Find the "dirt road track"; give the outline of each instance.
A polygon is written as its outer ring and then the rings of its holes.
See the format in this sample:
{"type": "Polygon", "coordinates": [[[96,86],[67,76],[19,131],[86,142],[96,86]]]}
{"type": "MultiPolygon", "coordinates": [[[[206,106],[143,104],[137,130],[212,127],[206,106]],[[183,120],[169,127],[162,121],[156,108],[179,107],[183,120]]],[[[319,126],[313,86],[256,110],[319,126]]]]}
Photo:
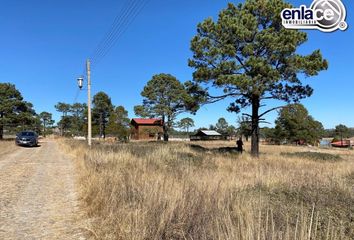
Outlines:
{"type": "Polygon", "coordinates": [[[75,171],[73,162],[60,152],[56,142],[50,140],[39,143],[42,145],[36,148],[25,148],[17,147],[13,152],[5,154],[0,154],[0,239],[19,239],[23,240],[32,239],[84,239],[80,229],[80,216],[78,204],[77,194],[75,190],[75,171]]]}

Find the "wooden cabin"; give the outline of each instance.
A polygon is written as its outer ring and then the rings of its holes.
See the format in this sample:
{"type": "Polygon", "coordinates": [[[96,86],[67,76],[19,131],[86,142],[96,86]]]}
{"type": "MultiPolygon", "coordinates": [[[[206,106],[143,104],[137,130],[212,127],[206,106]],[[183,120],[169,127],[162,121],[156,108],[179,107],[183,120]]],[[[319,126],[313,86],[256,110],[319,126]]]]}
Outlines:
{"type": "Polygon", "coordinates": [[[200,130],[195,134],[190,136],[190,140],[193,141],[205,141],[220,140],[224,140],[225,138],[226,137],[216,131],[212,130],[200,130]]]}
{"type": "Polygon", "coordinates": [[[163,122],[161,119],[151,118],[153,119],[133,118],[131,121],[131,139],[134,140],[159,140],[162,138],[163,132],[163,122]]]}

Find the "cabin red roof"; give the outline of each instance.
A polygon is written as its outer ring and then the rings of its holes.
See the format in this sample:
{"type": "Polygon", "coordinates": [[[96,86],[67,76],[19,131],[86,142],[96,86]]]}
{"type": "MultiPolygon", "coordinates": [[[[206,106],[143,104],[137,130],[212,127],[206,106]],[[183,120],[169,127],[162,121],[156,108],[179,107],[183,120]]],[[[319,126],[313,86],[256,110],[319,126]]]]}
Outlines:
{"type": "Polygon", "coordinates": [[[138,124],[153,125],[157,125],[155,124],[161,125],[161,121],[162,123],[161,119],[154,118],[148,119],[138,118],[134,118],[131,120],[138,124]]]}

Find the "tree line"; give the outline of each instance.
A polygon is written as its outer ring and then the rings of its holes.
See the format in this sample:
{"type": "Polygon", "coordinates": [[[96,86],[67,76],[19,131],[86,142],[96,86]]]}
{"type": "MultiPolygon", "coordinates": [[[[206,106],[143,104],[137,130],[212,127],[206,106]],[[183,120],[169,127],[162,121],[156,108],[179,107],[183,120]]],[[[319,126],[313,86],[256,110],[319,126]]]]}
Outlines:
{"type": "MultiPolygon", "coordinates": [[[[260,129],[260,136],[267,141],[276,144],[286,143],[315,144],[323,137],[333,138],[339,140],[354,136],[354,128],[350,128],[342,124],[337,125],[334,129],[324,129],[321,123],[313,118],[302,104],[290,104],[280,110],[274,128],[264,127],[260,129]]],[[[145,98],[142,105],[135,106],[135,111],[143,111],[142,117],[159,117],[167,116],[165,135],[182,135],[187,136],[191,133],[190,128],[195,126],[193,119],[188,117],[176,121],[178,114],[184,112],[194,112],[182,104],[177,109],[177,101],[186,102],[192,105],[197,99],[190,95],[182,83],[177,83],[175,78],[165,74],[160,74],[155,76],[148,82],[147,86],[154,86],[156,79],[165,79],[160,76],[169,76],[173,84],[169,85],[169,80],[163,81],[166,85],[162,88],[151,91],[146,86],[142,93],[145,98]],[[165,96],[163,101],[170,100],[166,102],[159,101],[155,97],[157,91],[165,96]],[[151,98],[155,98],[154,102],[147,102],[151,98]]],[[[32,104],[24,100],[20,92],[12,83],[0,83],[0,140],[4,134],[4,128],[10,133],[15,133],[22,130],[33,130],[44,136],[53,132],[54,122],[51,113],[47,112],[36,113],[32,104]]],[[[130,131],[128,112],[123,106],[114,106],[109,96],[103,92],[99,92],[93,98],[93,133],[103,138],[107,135],[122,139],[129,139],[130,131]]],[[[57,124],[61,135],[68,136],[85,136],[87,132],[87,105],[83,103],[69,104],[60,102],[55,105],[56,110],[62,113],[61,119],[57,124]]],[[[202,129],[215,130],[225,136],[244,136],[247,142],[252,133],[252,122],[249,116],[243,116],[238,118],[235,126],[227,122],[222,116],[215,124],[208,127],[195,129],[192,133],[202,129]]]]}
{"type": "Polygon", "coordinates": [[[275,122],[275,127],[273,128],[266,127],[261,130],[261,135],[267,142],[278,144],[307,144],[314,145],[318,144],[321,138],[330,138],[333,142],[352,137],[354,137],[354,128],[349,128],[342,124],[335,126],[335,129],[324,129],[322,123],[314,119],[303,105],[299,104],[291,104],[279,111],[279,115],[275,122]]]}
{"type": "MultiPolygon", "coordinates": [[[[322,138],[332,138],[332,141],[339,141],[347,138],[354,137],[354,128],[350,128],[342,124],[337,125],[334,129],[324,129],[322,123],[316,120],[311,116],[306,108],[301,104],[290,104],[278,111],[278,116],[275,120],[274,127],[260,127],[260,138],[269,143],[276,144],[306,144],[315,145],[319,143],[322,138]]],[[[215,125],[210,125],[207,129],[207,127],[196,129],[199,130],[215,130],[225,136],[233,136],[244,137],[247,142],[251,136],[252,128],[250,117],[238,117],[237,127],[234,126],[228,123],[225,118],[219,118],[215,125]]]]}
{"type": "MultiPolygon", "coordinates": [[[[129,137],[130,132],[128,112],[123,106],[115,106],[113,105],[110,97],[104,92],[99,92],[93,96],[92,105],[93,103],[92,114],[92,124],[93,122],[92,131],[93,135],[97,135],[101,138],[105,138],[107,134],[121,139],[125,139],[129,137]]],[[[56,110],[62,113],[61,119],[58,123],[58,127],[62,136],[87,136],[87,105],[83,103],[77,103],[71,104],[60,102],[55,105],[56,110]]]]}
{"type": "Polygon", "coordinates": [[[0,83],[0,141],[4,138],[5,133],[11,135],[15,134],[19,131],[28,130],[32,130],[37,132],[37,133],[45,135],[52,132],[52,128],[54,121],[52,118],[52,114],[48,112],[42,112],[37,114],[33,107],[33,104],[27,101],[25,101],[20,91],[16,88],[14,84],[8,83],[0,83]]]}

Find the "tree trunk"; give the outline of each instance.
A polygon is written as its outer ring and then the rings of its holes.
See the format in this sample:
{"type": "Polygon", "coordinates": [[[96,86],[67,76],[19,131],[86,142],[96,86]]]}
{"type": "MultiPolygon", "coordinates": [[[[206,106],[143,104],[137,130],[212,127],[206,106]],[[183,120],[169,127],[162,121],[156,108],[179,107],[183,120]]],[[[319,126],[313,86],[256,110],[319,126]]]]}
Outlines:
{"type": "Polygon", "coordinates": [[[44,120],[43,123],[43,136],[46,137],[46,125],[44,120]]]}
{"type": "Polygon", "coordinates": [[[164,141],[167,141],[165,142],[169,141],[168,127],[166,122],[165,120],[165,116],[163,116],[163,137],[164,141]]]}
{"type": "Polygon", "coordinates": [[[4,128],[3,121],[2,123],[3,115],[4,115],[2,111],[0,114],[0,120],[1,118],[0,123],[0,140],[3,140],[3,136],[4,128]]]}
{"type": "Polygon", "coordinates": [[[98,137],[102,138],[103,136],[103,116],[101,112],[100,114],[99,121],[100,125],[99,123],[100,129],[100,136],[98,137]]]}
{"type": "MultiPolygon", "coordinates": [[[[64,127],[62,123],[60,126],[60,136],[63,136],[65,131],[64,132],[64,127]]],[[[65,116],[63,112],[62,118],[61,119],[63,123],[64,116],[65,116]]]]}
{"type": "Polygon", "coordinates": [[[165,142],[169,141],[169,136],[168,131],[166,127],[167,126],[162,127],[165,129],[163,129],[164,133],[163,135],[164,141],[167,141],[165,142]]]}
{"type": "Polygon", "coordinates": [[[165,142],[169,141],[169,137],[168,128],[165,123],[163,126],[163,137],[164,141],[167,141],[165,142]]]}
{"type": "Polygon", "coordinates": [[[259,157],[259,115],[260,101],[258,96],[253,96],[252,101],[252,126],[251,145],[251,155],[254,157],[259,157]]]}
{"type": "Polygon", "coordinates": [[[2,123],[0,123],[0,140],[3,140],[3,128],[4,128],[2,123]]]}
{"type": "Polygon", "coordinates": [[[105,139],[106,135],[106,123],[104,118],[103,120],[103,139],[105,139]]]}

